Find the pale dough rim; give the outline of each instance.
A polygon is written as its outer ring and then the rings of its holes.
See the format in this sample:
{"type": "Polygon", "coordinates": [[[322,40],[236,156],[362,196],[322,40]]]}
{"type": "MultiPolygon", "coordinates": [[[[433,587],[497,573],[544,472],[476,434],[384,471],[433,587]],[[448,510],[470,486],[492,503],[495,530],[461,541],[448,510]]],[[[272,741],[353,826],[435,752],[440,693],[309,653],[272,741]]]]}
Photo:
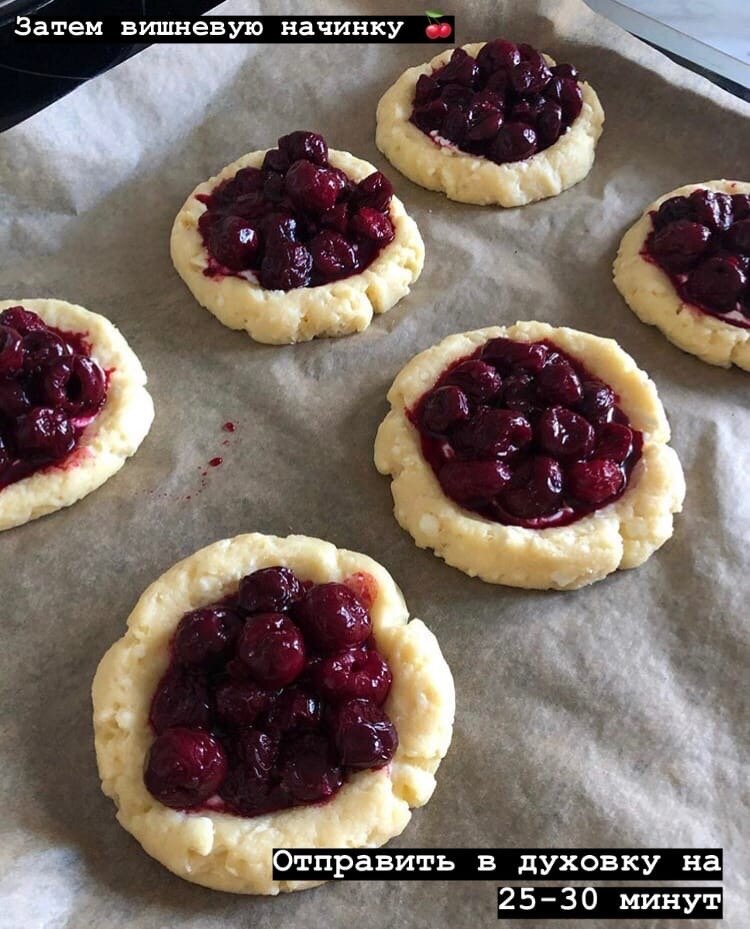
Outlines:
{"type": "Polygon", "coordinates": [[[614,341],[568,328],[555,328],[543,322],[518,322],[509,327],[491,327],[452,336],[412,358],[397,376],[387,395],[392,408],[379,427],[375,444],[375,465],[382,474],[391,475],[395,518],[421,548],[430,548],[453,567],[491,583],[534,589],[576,589],[599,580],[619,568],[637,567],[673,535],[673,514],[680,511],[686,490],[682,469],[675,451],[667,444],[671,432],[654,383],[614,341]],[[550,339],[585,364],[592,374],[608,382],[620,397],[620,405],[634,426],[645,434],[642,455],[632,473],[628,488],[618,500],[567,526],[535,530],[492,522],[461,508],[444,495],[434,473],[422,455],[418,434],[406,413],[452,362],[475,351],[483,342],[499,336],[528,341],[550,339]]]}
{"type": "Polygon", "coordinates": [[[107,319],[80,306],[56,299],[28,299],[0,300],[0,310],[19,305],[38,314],[47,324],[62,330],[83,334],[90,345],[91,355],[110,376],[105,404],[83,433],[77,447],[61,465],[52,465],[4,488],[0,493],[0,531],[16,527],[71,505],[98,488],[120,469],[128,457],[133,455],[149,431],[154,415],[153,401],[146,389],[147,377],[137,357],[117,328],[107,319]]]}
{"type": "Polygon", "coordinates": [[[613,267],[614,283],[630,308],[642,322],[656,327],[676,346],[710,364],[726,367],[734,365],[750,372],[750,330],[735,326],[703,312],[682,300],[669,277],[658,265],[645,259],[641,253],[652,227],[650,212],[656,209],[667,199],[674,196],[686,196],[698,189],[707,189],[727,193],[750,193],[750,183],[721,179],[683,186],[663,195],[647,206],[642,215],[623,237],[613,267]]]}
{"type": "MultiPolygon", "coordinates": [[[[411,284],[418,279],[424,265],[424,245],[416,224],[397,197],[392,197],[389,214],[396,236],[364,271],[340,281],[314,287],[296,288],[287,292],[263,289],[258,283],[235,277],[211,278],[203,273],[209,258],[196,223],[206,208],[196,197],[210,192],[220,181],[233,176],[243,167],[261,167],[266,150],[250,152],[223,168],[217,175],[198,185],[190,195],[176,217],[171,234],[171,256],[175,267],[197,301],[229,328],[246,331],[254,340],[269,344],[290,344],[324,336],[341,336],[362,331],[368,327],[374,315],[385,313],[410,292],[411,284]]],[[[377,170],[373,165],[346,152],[329,150],[329,162],[357,182],[377,170]]]]}
{"type": "MultiPolygon", "coordinates": [[[[416,83],[421,74],[428,74],[449,60],[454,49],[447,49],[428,62],[406,70],[381,98],[377,110],[376,145],[398,170],[415,183],[427,189],[442,191],[449,199],[472,204],[514,207],[557,195],[585,178],[593,165],[596,145],[603,128],[604,112],[596,92],[588,83],[579,81],[583,97],[583,108],[569,128],[553,145],[523,161],[498,165],[482,157],[477,157],[454,148],[438,146],[409,121],[416,83]]],[[[462,46],[468,54],[475,58],[484,42],[462,46]]],[[[553,66],[555,61],[545,54],[546,61],[553,66]]]]}
{"type": "Polygon", "coordinates": [[[425,805],[435,788],[435,772],[451,741],[455,701],[452,676],[434,636],[419,619],[408,620],[407,608],[400,590],[384,567],[365,555],[335,548],[331,543],[304,536],[275,537],[255,533],[216,542],[173,566],[145,591],[128,619],[128,632],[107,651],[98,668],[92,688],[96,755],[104,793],[116,802],[119,822],[141,843],[145,850],[177,875],[207,887],[240,893],[274,894],[316,886],[318,882],[272,881],[271,850],[275,847],[374,847],[401,833],[411,817],[410,808],[425,805]],[[371,613],[378,647],[391,664],[394,682],[385,706],[399,733],[399,747],[389,768],[359,773],[345,784],[330,803],[245,819],[225,814],[188,814],[169,809],[152,798],[143,785],[142,766],[153,737],[147,723],[149,700],[167,664],[167,646],[178,620],[187,611],[214,602],[235,590],[241,577],[258,568],[280,564],[293,568],[304,579],[319,582],[344,579],[357,571],[367,572],[376,579],[378,591],[371,613]]]}

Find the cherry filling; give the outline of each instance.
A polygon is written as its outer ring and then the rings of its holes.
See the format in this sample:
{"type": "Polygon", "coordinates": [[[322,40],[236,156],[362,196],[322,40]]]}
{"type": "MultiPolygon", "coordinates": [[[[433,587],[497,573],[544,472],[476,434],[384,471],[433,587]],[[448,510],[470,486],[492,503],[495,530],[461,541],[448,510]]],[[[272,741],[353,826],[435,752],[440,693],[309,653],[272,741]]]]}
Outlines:
{"type": "Polygon", "coordinates": [[[382,767],[390,762],[399,743],[395,727],[382,707],[393,681],[388,664],[375,647],[369,610],[376,582],[368,575],[355,574],[345,583],[303,584],[288,567],[269,567],[242,578],[237,594],[217,604],[184,614],[171,641],[170,663],[151,700],[149,720],[155,736],[145,767],[144,784],[158,801],[177,809],[210,809],[248,817],[330,799],[353,771],[382,767]]]}
{"type": "Polygon", "coordinates": [[[207,206],[199,221],[199,230],[211,260],[203,273],[212,277],[232,275],[247,278],[251,273],[265,289],[289,291],[294,288],[330,283],[364,271],[396,234],[388,212],[394,189],[386,177],[376,171],[356,184],[342,171],[328,164],[328,147],[323,137],[313,132],[297,131],[278,139],[278,148],[267,151],[261,168],[246,167],[222,182],[209,194],[197,197],[207,206]]]}
{"type": "Polygon", "coordinates": [[[46,325],[38,315],[20,306],[14,306],[0,312],[0,489],[53,464],[59,464],[74,450],[84,429],[93,419],[105,401],[107,390],[107,375],[90,356],[90,348],[80,334],[65,332],[46,325]]]}
{"type": "Polygon", "coordinates": [[[459,47],[454,51],[448,63],[429,74],[421,75],[416,85],[411,122],[438,144],[451,144],[463,151],[501,163],[523,160],[553,145],[579,115],[583,102],[577,69],[567,64],[548,66],[542,54],[531,46],[497,39],[483,46],[475,59],[459,47]]]}
{"type": "Polygon", "coordinates": [[[750,194],[730,194],[698,188],[688,196],[675,196],[664,201],[658,209],[651,212],[652,226],[641,255],[658,265],[670,278],[681,299],[706,313],[738,327],[750,328],[750,194]]]}
{"type": "Polygon", "coordinates": [[[423,455],[434,471],[444,493],[462,507],[501,524],[538,528],[567,525],[619,498],[626,489],[631,472],[641,454],[642,434],[630,426],[613,390],[586,370],[585,366],[549,341],[526,343],[497,337],[449,367],[407,415],[420,434],[423,455]]]}

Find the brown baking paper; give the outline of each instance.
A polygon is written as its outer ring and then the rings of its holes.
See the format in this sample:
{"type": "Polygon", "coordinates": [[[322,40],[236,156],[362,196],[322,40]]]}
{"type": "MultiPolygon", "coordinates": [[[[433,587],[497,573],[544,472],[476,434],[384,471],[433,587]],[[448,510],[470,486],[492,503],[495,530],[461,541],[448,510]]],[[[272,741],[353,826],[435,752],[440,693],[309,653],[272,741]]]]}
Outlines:
{"type": "MultiPolygon", "coordinates": [[[[607,117],[591,176],[557,198],[511,211],[458,204],[412,185],[387,164],[373,143],[377,99],[403,70],[436,54],[430,46],[282,46],[164,45],[150,48],[0,137],[0,293],[3,297],[52,296],[77,302],[114,320],[144,362],[157,411],[153,429],[136,456],[107,485],[73,507],[0,536],[3,838],[0,848],[0,926],[10,929],[109,927],[184,929],[496,926],[496,882],[342,882],[274,899],[231,896],[184,883],[150,859],[116,822],[112,803],[100,793],[94,757],[89,690],[96,665],[144,588],[174,562],[215,540],[251,530],[315,535],[374,557],[391,571],[411,608],[436,633],[455,676],[458,706],[453,747],[440,769],[436,793],[393,846],[586,847],[724,846],[727,928],[747,926],[750,827],[748,787],[748,527],[750,520],[748,374],[711,367],[676,348],[630,313],[612,284],[610,266],[623,232],[655,196],[685,183],[723,177],[750,180],[748,107],[593,14],[579,0],[477,1],[456,7],[459,43],[507,35],[577,65],[600,94],[607,117]],[[409,357],[451,333],[530,317],[614,337],[653,378],[668,412],[689,488],[673,539],[643,566],[575,593],[524,592],[472,580],[416,546],[393,519],[389,483],[372,466],[373,442],[391,380],[409,357]],[[410,296],[360,335],[287,347],[266,347],[227,329],[196,304],[170,264],[168,244],[172,219],[194,185],[246,151],[272,146],[279,135],[300,127],[323,131],[331,146],[364,157],[388,173],[426,240],[426,265],[410,296]]],[[[318,3],[313,12],[403,13],[405,4],[318,3]]],[[[259,13],[259,4],[229,5],[226,12],[259,13]]]]}

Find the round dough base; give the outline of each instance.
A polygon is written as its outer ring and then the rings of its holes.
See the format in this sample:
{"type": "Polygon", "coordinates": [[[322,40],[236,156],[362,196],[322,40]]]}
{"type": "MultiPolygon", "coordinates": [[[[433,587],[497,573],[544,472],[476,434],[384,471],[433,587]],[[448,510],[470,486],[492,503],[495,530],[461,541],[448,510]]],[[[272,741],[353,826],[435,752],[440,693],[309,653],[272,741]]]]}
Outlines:
{"type": "MultiPolygon", "coordinates": [[[[514,207],[557,195],[585,178],[593,166],[596,144],[602,132],[604,112],[596,93],[589,84],[580,81],[583,97],[583,108],[569,128],[553,145],[523,161],[500,164],[464,152],[451,145],[439,146],[410,122],[415,87],[419,77],[447,63],[454,50],[449,48],[425,64],[406,70],[381,98],[377,110],[376,144],[393,165],[410,180],[425,188],[444,192],[449,199],[472,204],[514,207]]],[[[468,54],[475,57],[485,42],[462,46],[468,54]]],[[[545,55],[547,62],[554,66],[554,60],[545,55]]]]}
{"type": "Polygon", "coordinates": [[[645,323],[656,326],[674,345],[710,364],[729,367],[733,364],[750,371],[750,330],[733,325],[703,312],[681,299],[668,275],[655,264],[642,258],[641,252],[652,227],[650,212],[658,208],[664,200],[674,196],[687,196],[695,190],[703,188],[731,194],[738,193],[750,193],[750,182],[716,180],[680,187],[662,196],[649,205],[640,218],[623,237],[613,266],[614,283],[633,312],[645,323]]]}
{"type": "Polygon", "coordinates": [[[107,397],[104,405],[92,422],[85,429],[75,450],[60,464],[49,466],[4,488],[0,493],[0,530],[12,528],[71,505],[98,488],[120,469],[128,457],[133,455],[150,429],[154,414],[153,402],[146,389],[147,378],[138,359],[116,327],[108,320],[79,306],[55,299],[18,299],[0,301],[0,311],[18,304],[38,314],[47,324],[59,329],[84,334],[91,347],[91,355],[105,371],[110,372],[107,397]]]}
{"type": "MultiPolygon", "coordinates": [[[[341,336],[361,331],[368,327],[374,315],[386,312],[410,292],[410,286],[420,276],[424,261],[424,245],[416,224],[406,212],[402,202],[394,196],[390,205],[390,216],[396,236],[364,271],[333,283],[284,291],[266,290],[255,280],[232,276],[213,278],[203,273],[208,264],[208,255],[198,228],[198,220],[207,207],[196,198],[200,194],[209,194],[220,181],[231,177],[244,167],[260,167],[266,154],[264,150],[247,154],[226,167],[217,175],[195,188],[177,215],[171,234],[171,256],[176,269],[198,302],[230,329],[245,330],[256,341],[271,344],[287,344],[306,341],[323,336],[341,336]]],[[[378,169],[346,152],[329,150],[329,162],[358,182],[378,169]]]]}
{"type": "Polygon", "coordinates": [[[375,465],[382,474],[391,474],[395,518],[421,548],[430,548],[452,566],[488,582],[524,588],[570,590],[590,584],[621,568],[632,568],[641,564],[673,534],[673,514],[681,510],[685,492],[683,472],[675,451],[667,445],[670,429],[654,383],[614,341],[568,328],[555,328],[542,322],[519,322],[509,327],[492,327],[451,336],[413,358],[397,376],[387,396],[392,408],[378,430],[375,446],[375,465]],[[462,508],[445,496],[431,468],[422,455],[419,436],[406,414],[452,362],[473,352],[488,339],[502,336],[527,342],[548,339],[579,360],[596,376],[610,384],[619,396],[621,406],[634,427],[645,434],[642,455],[632,472],[628,488],[618,500],[567,526],[535,530],[492,522],[462,508]]]}
{"type": "Polygon", "coordinates": [[[239,893],[273,894],[304,889],[322,882],[273,881],[270,861],[273,847],[375,847],[401,833],[411,817],[410,808],[425,805],[435,788],[435,773],[450,744],[455,705],[453,679],[434,636],[419,619],[409,620],[403,596],[386,570],[367,556],[335,548],[331,543],[303,536],[277,537],[249,534],[217,542],[175,565],[145,591],[129,618],[127,634],[110,648],[100,663],[93,684],[95,745],[103,792],[117,804],[119,823],[136,837],[147,852],[180,877],[211,888],[239,893]],[[183,613],[214,602],[236,590],[242,576],[256,569],[281,563],[312,582],[341,581],[356,572],[368,572],[377,582],[377,596],[370,611],[378,648],[391,665],[394,682],[385,706],[399,733],[399,747],[388,768],[356,773],[328,803],[248,818],[219,813],[183,813],[163,806],[146,791],[142,776],[144,760],[153,739],[147,720],[151,697],[167,665],[169,641],[183,613]]]}

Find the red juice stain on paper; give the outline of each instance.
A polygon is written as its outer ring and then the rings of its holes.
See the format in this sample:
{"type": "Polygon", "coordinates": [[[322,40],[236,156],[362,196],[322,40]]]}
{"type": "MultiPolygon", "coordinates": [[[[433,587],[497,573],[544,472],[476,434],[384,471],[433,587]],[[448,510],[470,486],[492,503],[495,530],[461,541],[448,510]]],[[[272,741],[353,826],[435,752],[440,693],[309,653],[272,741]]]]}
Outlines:
{"type": "Polygon", "coordinates": [[[210,467],[214,468],[219,466],[223,464],[223,458],[219,456],[212,458],[209,462],[210,467]]]}

